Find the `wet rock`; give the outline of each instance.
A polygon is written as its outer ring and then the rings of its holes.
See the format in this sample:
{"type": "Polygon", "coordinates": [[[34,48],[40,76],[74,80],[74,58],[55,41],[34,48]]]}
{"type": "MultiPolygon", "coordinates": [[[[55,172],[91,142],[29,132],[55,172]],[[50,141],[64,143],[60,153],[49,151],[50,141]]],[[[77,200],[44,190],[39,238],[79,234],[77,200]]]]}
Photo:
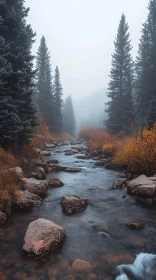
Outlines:
{"type": "Polygon", "coordinates": [[[82,146],[76,146],[75,149],[79,152],[83,151],[84,149],[84,147],[82,146]]]}
{"type": "Polygon", "coordinates": [[[77,173],[81,172],[81,169],[79,168],[65,168],[64,171],[66,172],[73,173],[77,173]]]}
{"type": "Polygon", "coordinates": [[[79,212],[83,210],[87,207],[88,203],[88,201],[82,197],[81,196],[71,195],[70,196],[62,197],[61,203],[62,205],[62,210],[64,213],[68,215],[73,214],[79,212]]]}
{"type": "Polygon", "coordinates": [[[89,159],[89,157],[85,155],[80,155],[82,156],[76,156],[77,159],[81,159],[85,160],[89,159]]]}
{"type": "Polygon", "coordinates": [[[66,234],[64,229],[60,226],[52,222],[52,221],[40,218],[40,219],[34,221],[29,224],[24,240],[24,244],[23,249],[28,255],[33,256],[39,258],[46,254],[50,251],[54,250],[62,246],[66,238],[66,234]]]}
{"type": "Polygon", "coordinates": [[[105,160],[103,161],[99,161],[94,164],[97,166],[105,166],[106,162],[105,160]]]}
{"type": "Polygon", "coordinates": [[[65,171],[66,167],[63,167],[57,164],[50,164],[51,170],[56,172],[65,171]]]}
{"type": "Polygon", "coordinates": [[[125,178],[119,178],[119,179],[115,181],[113,185],[113,189],[121,189],[125,187],[126,185],[127,179],[125,178]]]}
{"type": "Polygon", "coordinates": [[[46,147],[47,149],[51,148],[49,149],[54,148],[57,147],[53,144],[48,144],[47,142],[46,147]]]}
{"type": "Polygon", "coordinates": [[[53,164],[58,164],[60,162],[58,160],[54,160],[50,159],[51,160],[46,160],[47,164],[50,164],[48,165],[53,164]]]}
{"type": "Polygon", "coordinates": [[[48,186],[51,187],[60,187],[64,186],[64,183],[60,180],[57,178],[53,178],[48,181],[48,186]]]}
{"type": "Polygon", "coordinates": [[[48,190],[48,186],[47,181],[37,180],[33,178],[24,178],[23,181],[23,186],[24,190],[26,190],[37,195],[42,198],[44,198],[46,195],[48,190]]]}
{"type": "Polygon", "coordinates": [[[40,155],[43,156],[50,156],[51,154],[51,152],[47,151],[41,151],[40,155]]]}
{"type": "Polygon", "coordinates": [[[144,237],[135,235],[129,235],[125,237],[122,241],[122,242],[125,247],[134,249],[136,253],[138,253],[138,249],[144,251],[145,251],[147,243],[146,239],[144,237]]]}
{"type": "Polygon", "coordinates": [[[18,200],[15,205],[15,209],[19,211],[28,211],[32,210],[35,206],[39,206],[41,202],[41,198],[39,196],[32,193],[28,191],[25,191],[21,193],[21,197],[18,200]]]}
{"type": "Polygon", "coordinates": [[[75,154],[79,152],[75,147],[75,149],[73,148],[70,150],[75,154]]]}
{"type": "Polygon", "coordinates": [[[0,211],[0,225],[4,224],[7,220],[7,218],[6,214],[0,211]]]}
{"type": "Polygon", "coordinates": [[[145,197],[150,197],[148,196],[153,197],[156,195],[156,185],[154,184],[149,184],[147,185],[143,185],[138,187],[136,191],[136,193],[138,196],[145,197]]]}
{"type": "Polygon", "coordinates": [[[126,226],[131,229],[133,230],[137,229],[136,230],[144,229],[144,224],[138,223],[127,223],[126,226]]]}
{"type": "Polygon", "coordinates": [[[45,171],[43,167],[36,167],[36,179],[41,180],[45,180],[46,176],[45,171]]]}
{"type": "Polygon", "coordinates": [[[69,155],[74,155],[73,151],[71,150],[67,151],[66,150],[65,155],[71,156],[69,155]]]}
{"type": "Polygon", "coordinates": [[[98,279],[96,275],[91,273],[89,273],[86,278],[86,280],[97,280],[98,279]]]}
{"type": "Polygon", "coordinates": [[[111,265],[116,267],[117,265],[121,264],[125,263],[123,264],[128,264],[133,262],[134,258],[132,254],[127,252],[121,252],[117,251],[119,252],[114,252],[106,254],[101,256],[101,260],[111,265]]]}
{"type": "Polygon", "coordinates": [[[91,264],[88,262],[84,260],[78,259],[77,259],[73,262],[72,267],[72,269],[78,271],[90,271],[92,268],[91,264]]]}

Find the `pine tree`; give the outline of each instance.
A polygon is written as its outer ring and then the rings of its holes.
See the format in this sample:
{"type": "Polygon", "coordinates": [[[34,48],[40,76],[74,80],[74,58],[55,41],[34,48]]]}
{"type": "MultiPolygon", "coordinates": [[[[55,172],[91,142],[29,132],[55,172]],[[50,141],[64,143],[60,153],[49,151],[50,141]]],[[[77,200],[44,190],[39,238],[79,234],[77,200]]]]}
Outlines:
{"type": "Polygon", "coordinates": [[[131,124],[133,120],[134,116],[133,95],[133,63],[131,55],[131,51],[132,47],[131,44],[128,24],[126,23],[126,19],[124,14],[122,14],[118,30],[117,37],[114,44],[115,48],[114,54],[112,56],[112,65],[110,75],[110,79],[107,96],[111,99],[107,104],[108,106],[106,112],[108,112],[108,120],[106,121],[107,129],[111,132],[116,133],[124,129],[126,132],[130,132],[131,128],[131,124]]]}
{"type": "Polygon", "coordinates": [[[62,132],[63,130],[63,121],[62,108],[63,104],[62,95],[63,95],[62,90],[63,90],[61,85],[60,78],[60,74],[58,66],[56,66],[54,80],[54,106],[55,122],[55,132],[62,132]]]}
{"type": "Polygon", "coordinates": [[[35,71],[33,71],[33,60],[34,58],[31,53],[32,44],[34,43],[34,37],[35,35],[32,30],[30,25],[27,25],[26,20],[29,10],[25,8],[24,1],[15,0],[13,1],[9,0],[1,1],[0,2],[0,136],[0,143],[4,145],[19,144],[28,143],[31,139],[32,134],[37,123],[35,114],[36,110],[32,102],[33,86],[33,79],[35,75],[35,71]]]}
{"type": "Polygon", "coordinates": [[[75,121],[75,117],[73,105],[71,96],[69,95],[65,100],[63,108],[63,123],[64,131],[68,133],[72,136],[74,137],[75,135],[75,125],[76,125],[75,121]]]}
{"type": "Polygon", "coordinates": [[[50,60],[50,56],[46,43],[46,42],[44,35],[41,39],[40,46],[37,55],[37,66],[38,70],[37,77],[37,82],[38,100],[38,104],[40,112],[43,114],[43,117],[47,125],[48,125],[51,129],[54,124],[54,104],[53,91],[52,76],[52,72],[50,60]]]}
{"type": "Polygon", "coordinates": [[[148,8],[149,12],[148,17],[142,29],[142,36],[140,41],[138,54],[136,62],[136,94],[135,99],[136,97],[137,124],[141,129],[147,121],[151,127],[156,121],[156,0],[150,0],[148,8]]]}

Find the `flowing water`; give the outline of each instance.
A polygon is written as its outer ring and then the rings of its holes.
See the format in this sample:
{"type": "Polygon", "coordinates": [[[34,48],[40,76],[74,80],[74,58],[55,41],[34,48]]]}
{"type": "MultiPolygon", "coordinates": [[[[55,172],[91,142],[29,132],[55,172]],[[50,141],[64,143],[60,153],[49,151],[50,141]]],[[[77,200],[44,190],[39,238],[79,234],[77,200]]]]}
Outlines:
{"type": "Polygon", "coordinates": [[[0,279],[15,280],[78,280],[82,279],[87,280],[112,280],[116,279],[121,280],[156,280],[155,264],[156,244],[156,208],[152,207],[145,208],[135,203],[134,198],[127,196],[125,199],[125,191],[111,189],[114,180],[119,177],[119,173],[100,167],[95,167],[93,160],[79,160],[75,156],[65,156],[63,152],[71,147],[69,146],[61,146],[52,151],[52,159],[59,159],[60,165],[68,167],[81,167],[83,172],[75,174],[62,172],[55,174],[48,174],[47,178],[57,177],[65,183],[64,187],[60,188],[50,189],[46,198],[41,206],[28,213],[18,213],[14,216],[10,217],[7,223],[0,228],[4,231],[4,235],[0,239],[0,279]],[[51,220],[57,224],[63,226],[66,231],[67,239],[63,247],[57,251],[49,253],[48,255],[38,260],[33,259],[25,255],[22,250],[25,233],[29,223],[34,220],[41,217],[51,220]],[[85,211],[75,215],[67,216],[62,213],[60,201],[61,197],[70,194],[81,195],[89,200],[89,204],[85,211]],[[83,271],[79,272],[75,272],[72,268],[72,263],[77,259],[85,260],[90,263],[92,267],[90,272],[83,271]],[[129,229],[124,224],[131,222],[145,223],[145,229],[138,231],[129,229]],[[149,253],[138,255],[136,260],[136,254],[149,253]]]}

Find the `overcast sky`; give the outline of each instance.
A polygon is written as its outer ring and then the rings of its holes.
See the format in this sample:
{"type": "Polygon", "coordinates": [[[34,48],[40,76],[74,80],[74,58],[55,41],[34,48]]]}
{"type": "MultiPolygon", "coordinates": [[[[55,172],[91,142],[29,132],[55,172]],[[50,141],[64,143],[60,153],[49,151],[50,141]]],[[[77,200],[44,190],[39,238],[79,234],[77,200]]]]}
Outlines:
{"type": "Polygon", "coordinates": [[[138,45],[142,23],[146,20],[148,0],[26,0],[26,5],[30,7],[29,19],[28,19],[37,35],[36,42],[32,51],[36,54],[42,34],[46,37],[48,47],[51,54],[51,60],[53,70],[57,64],[60,69],[62,85],[63,86],[65,95],[71,94],[75,99],[90,94],[99,89],[106,87],[109,80],[109,75],[111,64],[111,57],[114,47],[113,43],[116,36],[118,27],[122,12],[124,12],[129,24],[133,47],[133,57],[137,54],[138,45]]]}

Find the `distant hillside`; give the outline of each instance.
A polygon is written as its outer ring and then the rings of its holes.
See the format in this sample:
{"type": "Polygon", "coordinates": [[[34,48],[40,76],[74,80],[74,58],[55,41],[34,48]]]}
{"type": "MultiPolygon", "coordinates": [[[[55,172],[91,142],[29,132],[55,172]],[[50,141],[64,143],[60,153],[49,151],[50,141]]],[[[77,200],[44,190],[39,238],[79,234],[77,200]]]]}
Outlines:
{"type": "Polygon", "coordinates": [[[103,127],[103,122],[107,117],[107,115],[104,110],[105,110],[105,103],[106,103],[108,99],[106,95],[106,89],[101,89],[94,93],[81,99],[74,102],[74,106],[76,118],[77,126],[77,133],[81,128],[82,127],[87,126],[91,126],[92,125],[98,127],[103,127]]]}

